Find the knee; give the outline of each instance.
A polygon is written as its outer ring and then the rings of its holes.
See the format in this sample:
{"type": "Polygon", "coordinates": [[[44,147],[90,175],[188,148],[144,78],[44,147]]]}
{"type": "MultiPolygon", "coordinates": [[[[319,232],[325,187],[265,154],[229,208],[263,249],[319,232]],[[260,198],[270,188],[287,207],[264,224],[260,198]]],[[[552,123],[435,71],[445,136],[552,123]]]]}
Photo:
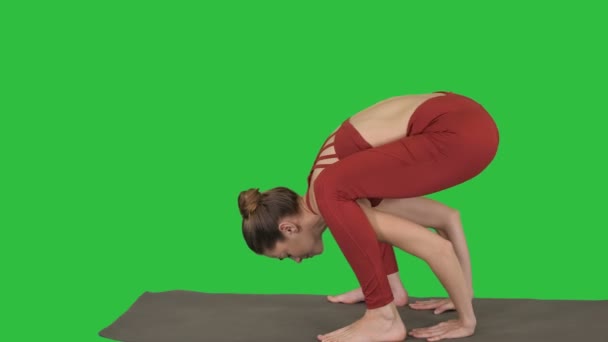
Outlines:
{"type": "Polygon", "coordinates": [[[445,228],[460,224],[461,220],[460,212],[456,209],[452,208],[447,208],[445,211],[444,221],[444,225],[447,227],[445,228]]]}

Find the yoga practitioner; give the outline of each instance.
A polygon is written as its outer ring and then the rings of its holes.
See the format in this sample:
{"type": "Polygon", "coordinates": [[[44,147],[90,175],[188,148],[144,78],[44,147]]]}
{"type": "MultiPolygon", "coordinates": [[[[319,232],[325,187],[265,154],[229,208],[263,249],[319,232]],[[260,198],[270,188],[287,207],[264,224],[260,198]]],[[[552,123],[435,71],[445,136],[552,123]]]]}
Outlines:
{"type": "Polygon", "coordinates": [[[281,260],[288,258],[298,261],[323,253],[322,234],[328,227],[356,276],[361,288],[338,296],[328,296],[328,300],[335,303],[365,302],[366,311],[362,318],[348,326],[317,337],[322,342],[352,342],[403,341],[408,334],[396,307],[408,304],[408,294],[400,280],[393,245],[421,259],[429,265],[449,294],[449,298],[409,304],[412,309],[433,309],[437,313],[453,309],[457,310],[458,318],[429,327],[410,330],[409,335],[431,341],[474,335],[477,321],[472,306],[473,290],[470,263],[466,242],[457,211],[429,198],[421,197],[462,183],[481,173],[490,163],[497,153],[499,134],[493,118],[479,103],[464,95],[442,91],[428,94],[394,96],[365,109],[344,121],[324,142],[307,177],[308,190],[304,197],[285,187],[277,187],[261,193],[255,188],[240,192],[238,202],[243,221],[243,233],[247,244],[255,253],[281,260]],[[424,228],[433,227],[438,234],[424,228]]]}

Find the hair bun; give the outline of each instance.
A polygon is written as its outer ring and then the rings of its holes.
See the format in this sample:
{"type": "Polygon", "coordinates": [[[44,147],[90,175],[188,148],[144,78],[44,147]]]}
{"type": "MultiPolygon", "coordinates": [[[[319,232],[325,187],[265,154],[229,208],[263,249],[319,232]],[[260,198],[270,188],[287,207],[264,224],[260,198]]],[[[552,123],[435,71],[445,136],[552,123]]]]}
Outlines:
{"type": "Polygon", "coordinates": [[[248,190],[240,192],[238,199],[239,209],[241,214],[244,219],[248,218],[257,208],[261,201],[262,194],[259,192],[259,188],[253,188],[248,190]]]}

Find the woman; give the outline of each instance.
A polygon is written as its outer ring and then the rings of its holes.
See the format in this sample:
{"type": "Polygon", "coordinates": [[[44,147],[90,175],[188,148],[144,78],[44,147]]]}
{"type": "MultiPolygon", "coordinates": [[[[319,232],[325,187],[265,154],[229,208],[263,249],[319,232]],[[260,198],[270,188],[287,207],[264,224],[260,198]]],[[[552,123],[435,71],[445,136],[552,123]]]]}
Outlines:
{"type": "Polygon", "coordinates": [[[248,245],[256,253],[279,259],[291,258],[298,262],[321,253],[323,249],[321,235],[328,226],[359,281],[361,289],[336,297],[327,297],[334,302],[355,302],[364,299],[367,309],[363,317],[349,326],[318,337],[321,342],[349,341],[402,341],[406,336],[407,330],[395,306],[407,304],[407,295],[399,281],[393,245],[426,261],[449,293],[449,300],[410,304],[415,309],[437,308],[436,313],[455,307],[459,317],[432,327],[412,330],[409,335],[431,341],[470,336],[475,332],[476,320],[472,305],[473,292],[466,244],[459,220],[452,218],[454,211],[434,201],[421,197],[459,184],[476,176],[489,165],[497,152],[499,136],[494,120],[482,106],[468,97],[451,92],[437,92],[429,94],[397,96],[378,103],[345,120],[325,141],[308,176],[308,191],[303,198],[287,188],[280,187],[261,193],[255,188],[239,194],[239,205],[243,219],[243,234],[248,245]],[[435,227],[440,234],[434,234],[423,227],[435,227]]]}

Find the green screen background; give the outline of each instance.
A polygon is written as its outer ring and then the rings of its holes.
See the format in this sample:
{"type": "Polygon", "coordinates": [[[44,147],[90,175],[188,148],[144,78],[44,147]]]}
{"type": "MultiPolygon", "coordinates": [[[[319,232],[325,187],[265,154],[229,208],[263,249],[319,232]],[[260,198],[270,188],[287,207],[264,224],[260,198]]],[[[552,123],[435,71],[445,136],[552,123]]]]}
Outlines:
{"type": "MultiPolygon", "coordinates": [[[[605,180],[606,66],[604,10],[588,1],[538,4],[521,2],[383,2],[372,5],[347,2],[250,2],[211,4],[98,1],[94,2],[29,2],[21,6],[0,4],[0,157],[2,305],[5,314],[2,336],[7,340],[102,341],[96,334],[116,319],[145,291],[187,290],[216,293],[335,294],[358,287],[355,277],[330,234],[325,234],[325,254],[299,264],[256,256],[245,247],[236,197],[243,189],[288,186],[303,195],[308,171],[324,138],[346,118],[389,96],[447,90],[473,97],[492,113],[502,134],[498,157],[480,176],[460,186],[429,196],[461,211],[471,254],[475,294],[480,298],[608,299],[606,272],[605,180]]],[[[446,292],[425,262],[397,251],[402,280],[412,296],[446,296],[446,292]]]]}

